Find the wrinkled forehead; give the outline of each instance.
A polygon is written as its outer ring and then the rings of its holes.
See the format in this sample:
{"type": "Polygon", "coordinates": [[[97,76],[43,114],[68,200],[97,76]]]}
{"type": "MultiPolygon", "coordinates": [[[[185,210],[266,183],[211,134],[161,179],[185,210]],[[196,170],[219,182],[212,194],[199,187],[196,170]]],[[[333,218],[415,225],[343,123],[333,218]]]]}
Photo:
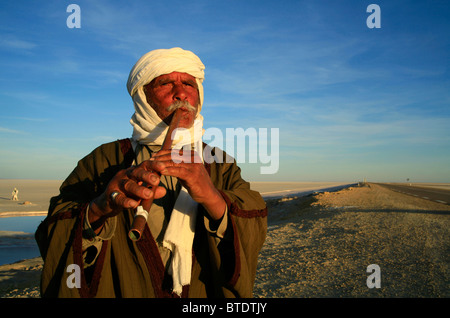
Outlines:
{"type": "Polygon", "coordinates": [[[197,80],[194,76],[187,73],[181,72],[170,72],[172,73],[165,74],[158,76],[152,80],[149,84],[163,84],[173,82],[179,80],[184,83],[188,83],[196,87],[198,86],[197,84],[197,80]]]}

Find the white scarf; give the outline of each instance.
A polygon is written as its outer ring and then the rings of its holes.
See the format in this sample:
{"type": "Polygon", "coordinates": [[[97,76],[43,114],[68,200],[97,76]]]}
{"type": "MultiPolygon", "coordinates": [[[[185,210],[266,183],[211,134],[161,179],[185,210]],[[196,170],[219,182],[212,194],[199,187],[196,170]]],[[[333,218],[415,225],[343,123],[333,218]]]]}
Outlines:
{"type": "MultiPolygon", "coordinates": [[[[198,57],[190,51],[186,51],[179,48],[175,48],[167,50],[155,50],[143,55],[131,70],[127,84],[128,91],[133,99],[135,110],[130,122],[133,127],[132,141],[146,145],[162,145],[169,127],[161,119],[147,102],[143,87],[157,77],[164,74],[168,74],[176,71],[187,73],[195,77],[198,85],[200,101],[198,112],[193,125],[190,129],[177,129],[173,137],[173,148],[180,148],[186,145],[193,145],[198,154],[202,157],[203,118],[200,114],[203,101],[203,90],[204,66],[198,57]]],[[[190,284],[192,263],[192,246],[195,233],[195,223],[198,203],[193,200],[186,189],[182,187],[174,206],[164,237],[163,245],[172,252],[172,257],[169,270],[173,280],[173,291],[181,296],[182,286],[190,284]]]]}

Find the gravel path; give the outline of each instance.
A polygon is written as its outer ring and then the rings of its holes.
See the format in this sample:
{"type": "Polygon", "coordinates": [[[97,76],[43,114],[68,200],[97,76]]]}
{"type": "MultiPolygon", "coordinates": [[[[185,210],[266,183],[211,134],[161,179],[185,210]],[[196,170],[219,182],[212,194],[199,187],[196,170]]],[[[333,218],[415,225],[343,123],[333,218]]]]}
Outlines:
{"type": "Polygon", "coordinates": [[[450,206],[408,196],[390,191],[377,185],[368,186],[348,189],[333,193],[326,193],[288,201],[273,200],[269,203],[269,231],[260,259],[254,293],[256,297],[282,298],[289,297],[450,297],[449,267],[450,261],[449,235],[450,227],[450,206]],[[367,279],[373,272],[367,272],[367,267],[372,264],[378,264],[380,271],[381,288],[368,288],[367,279]]]}

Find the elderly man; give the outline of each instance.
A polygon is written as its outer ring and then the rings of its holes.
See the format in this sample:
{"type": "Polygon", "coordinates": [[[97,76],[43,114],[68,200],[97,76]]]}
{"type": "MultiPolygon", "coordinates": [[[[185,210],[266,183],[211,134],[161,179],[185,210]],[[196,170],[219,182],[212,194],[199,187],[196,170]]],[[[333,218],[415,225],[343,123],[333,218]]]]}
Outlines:
{"type": "Polygon", "coordinates": [[[194,53],[177,48],[165,50],[155,50],[144,55],[131,70],[127,85],[136,110],[132,117],[133,134],[131,139],[125,139],[102,145],[81,160],[61,186],[59,195],[51,199],[48,215],[36,232],[36,237],[44,262],[41,284],[41,295],[45,297],[251,297],[257,265],[257,257],[265,239],[267,224],[267,209],[259,193],[250,189],[249,184],[241,178],[240,170],[234,161],[225,160],[225,154],[202,143],[203,118],[200,113],[203,102],[204,65],[194,53]],[[141,238],[135,241],[129,234],[136,213],[144,202],[154,197],[141,238]],[[173,138],[174,150],[162,150],[161,147],[176,108],[183,113],[178,129],[173,138]],[[203,153],[212,155],[216,160],[203,160],[203,153]],[[173,160],[174,155],[180,156],[188,161],[173,160]]]}

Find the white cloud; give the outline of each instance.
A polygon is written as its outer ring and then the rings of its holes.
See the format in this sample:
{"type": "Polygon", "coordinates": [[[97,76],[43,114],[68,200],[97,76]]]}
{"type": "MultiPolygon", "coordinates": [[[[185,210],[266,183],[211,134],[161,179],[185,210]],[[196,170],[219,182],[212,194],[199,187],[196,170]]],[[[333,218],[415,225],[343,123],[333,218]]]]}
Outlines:
{"type": "Polygon", "coordinates": [[[36,43],[24,40],[19,39],[11,36],[7,36],[3,35],[5,38],[1,39],[0,42],[0,47],[17,50],[20,50],[27,51],[35,48],[37,45],[36,43]]]}
{"type": "Polygon", "coordinates": [[[0,132],[6,133],[17,134],[26,134],[26,132],[18,130],[11,129],[3,127],[0,127],[0,132]]]}

